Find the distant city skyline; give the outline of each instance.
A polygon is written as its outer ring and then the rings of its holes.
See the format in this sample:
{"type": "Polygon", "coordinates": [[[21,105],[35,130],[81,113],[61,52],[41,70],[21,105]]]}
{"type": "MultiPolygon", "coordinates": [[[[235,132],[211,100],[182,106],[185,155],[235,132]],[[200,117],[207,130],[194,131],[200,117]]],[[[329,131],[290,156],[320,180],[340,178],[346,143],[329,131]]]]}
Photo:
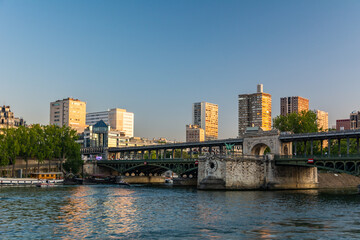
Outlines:
{"type": "Polygon", "coordinates": [[[256,84],[263,83],[267,93],[272,94],[272,119],[280,114],[280,97],[301,96],[310,100],[309,109],[320,109],[329,113],[329,127],[334,126],[337,119],[347,119],[350,112],[360,110],[360,103],[357,99],[357,91],[360,87],[360,47],[360,31],[357,26],[360,21],[360,1],[313,1],[202,1],[105,1],[72,1],[0,1],[0,82],[2,87],[0,105],[9,105],[17,117],[21,117],[29,124],[49,124],[49,103],[61,99],[72,97],[86,102],[87,112],[95,112],[119,107],[126,109],[135,114],[135,136],[151,138],[165,137],[171,140],[185,141],[184,125],[190,124],[192,103],[204,101],[217,103],[219,107],[219,139],[238,136],[238,95],[256,92],[256,84]]]}

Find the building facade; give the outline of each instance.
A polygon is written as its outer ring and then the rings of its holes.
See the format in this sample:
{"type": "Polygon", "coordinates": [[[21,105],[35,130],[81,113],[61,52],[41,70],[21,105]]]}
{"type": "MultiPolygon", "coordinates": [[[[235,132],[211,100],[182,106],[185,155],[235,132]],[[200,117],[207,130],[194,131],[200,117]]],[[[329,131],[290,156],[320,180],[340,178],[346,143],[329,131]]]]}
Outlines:
{"type": "Polygon", "coordinates": [[[294,97],[284,97],[280,99],[280,113],[282,116],[286,116],[287,114],[294,113],[299,113],[302,111],[308,111],[309,109],[309,100],[305,98],[297,96],[292,96],[294,97]]]}
{"type": "Polygon", "coordinates": [[[348,130],[352,129],[350,127],[351,123],[350,125],[350,119],[338,119],[340,120],[336,120],[336,131],[341,131],[348,130]]]}
{"type": "Polygon", "coordinates": [[[16,128],[20,126],[25,126],[26,123],[25,122],[22,118],[18,118],[14,117],[14,113],[10,111],[10,106],[5,106],[5,105],[1,107],[0,108],[0,128],[16,128]]]}
{"type": "Polygon", "coordinates": [[[193,116],[192,114],[193,121],[193,125],[197,125],[200,128],[204,129],[205,133],[205,140],[213,140],[218,139],[218,106],[219,105],[206,102],[199,102],[193,104],[193,116]]]}
{"type": "Polygon", "coordinates": [[[271,95],[263,92],[263,85],[259,84],[257,87],[257,93],[249,94],[244,94],[238,95],[238,131],[239,135],[243,134],[246,130],[246,128],[251,127],[259,127],[265,131],[270,131],[272,126],[271,125],[271,105],[272,101],[271,99],[271,95]]]}
{"type": "Polygon", "coordinates": [[[99,121],[102,120],[108,125],[109,125],[112,130],[121,131],[125,133],[125,136],[129,137],[133,137],[134,135],[134,114],[130,112],[128,112],[124,109],[115,108],[107,111],[88,113],[86,115],[86,124],[90,126],[95,124],[99,121]]]}
{"type": "Polygon", "coordinates": [[[205,141],[205,133],[204,129],[201,128],[197,125],[186,125],[186,142],[198,142],[205,141]]]}
{"type": "Polygon", "coordinates": [[[328,113],[324,111],[318,110],[314,110],[314,111],[316,114],[317,118],[317,122],[318,130],[327,131],[328,131],[329,127],[328,122],[328,113]]]}
{"type": "Polygon", "coordinates": [[[352,111],[354,112],[350,113],[350,129],[356,129],[360,128],[360,111],[352,111]]]}
{"type": "Polygon", "coordinates": [[[50,103],[50,123],[58,126],[68,126],[75,130],[79,133],[82,133],[86,127],[86,102],[81,101],[77,99],[67,98],[62,100],[58,100],[50,103]]]}

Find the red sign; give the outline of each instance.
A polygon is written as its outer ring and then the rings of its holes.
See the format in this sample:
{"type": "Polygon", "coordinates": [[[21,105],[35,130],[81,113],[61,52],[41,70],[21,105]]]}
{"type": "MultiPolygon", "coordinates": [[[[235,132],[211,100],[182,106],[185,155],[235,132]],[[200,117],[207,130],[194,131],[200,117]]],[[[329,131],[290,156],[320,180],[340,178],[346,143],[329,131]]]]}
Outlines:
{"type": "Polygon", "coordinates": [[[147,162],[144,162],[144,165],[147,165],[147,162]]]}
{"type": "Polygon", "coordinates": [[[315,163],[314,162],[314,159],[308,159],[308,163],[311,164],[315,163]]]}
{"type": "Polygon", "coordinates": [[[195,163],[195,165],[198,165],[198,160],[196,160],[195,163]]]}

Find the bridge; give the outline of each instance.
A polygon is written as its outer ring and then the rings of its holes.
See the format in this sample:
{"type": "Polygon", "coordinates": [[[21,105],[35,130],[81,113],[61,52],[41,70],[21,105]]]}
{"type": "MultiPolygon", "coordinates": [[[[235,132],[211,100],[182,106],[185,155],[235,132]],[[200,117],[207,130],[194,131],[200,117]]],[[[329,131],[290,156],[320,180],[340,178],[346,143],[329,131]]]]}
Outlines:
{"type": "Polygon", "coordinates": [[[131,160],[108,160],[98,161],[97,166],[109,168],[115,171],[121,175],[128,176],[159,176],[163,173],[170,170],[175,173],[179,176],[186,177],[197,177],[198,159],[140,159],[133,159],[131,160]]]}
{"type": "Polygon", "coordinates": [[[201,166],[206,167],[206,164],[198,164],[201,159],[216,157],[220,159],[229,159],[241,156],[252,156],[261,159],[265,152],[273,154],[271,168],[284,170],[297,168],[296,172],[303,172],[304,169],[312,169],[316,168],[336,172],[342,172],[358,176],[360,173],[360,150],[359,146],[360,130],[351,130],[353,131],[329,132],[302,134],[279,133],[278,131],[273,131],[250,133],[245,134],[237,138],[190,143],[181,143],[131,147],[115,148],[104,149],[107,155],[107,160],[98,161],[96,165],[110,170],[112,174],[116,174],[126,176],[157,176],[168,170],[170,170],[182,177],[197,177],[201,166]],[[226,145],[232,145],[231,155],[226,149],[226,145]],[[338,150],[334,151],[334,146],[338,150]]]}

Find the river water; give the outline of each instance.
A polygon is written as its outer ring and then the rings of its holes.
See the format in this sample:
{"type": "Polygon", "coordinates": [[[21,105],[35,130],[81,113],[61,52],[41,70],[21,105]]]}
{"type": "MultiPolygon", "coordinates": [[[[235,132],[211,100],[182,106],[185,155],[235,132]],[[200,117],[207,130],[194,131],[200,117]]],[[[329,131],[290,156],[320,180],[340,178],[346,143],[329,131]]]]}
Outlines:
{"type": "Polygon", "coordinates": [[[165,239],[360,239],[360,197],[356,190],[338,191],[320,191],[316,190],[294,191],[201,191],[194,189],[137,186],[128,187],[98,186],[65,186],[49,188],[21,187],[0,187],[0,239],[165,239]]]}

